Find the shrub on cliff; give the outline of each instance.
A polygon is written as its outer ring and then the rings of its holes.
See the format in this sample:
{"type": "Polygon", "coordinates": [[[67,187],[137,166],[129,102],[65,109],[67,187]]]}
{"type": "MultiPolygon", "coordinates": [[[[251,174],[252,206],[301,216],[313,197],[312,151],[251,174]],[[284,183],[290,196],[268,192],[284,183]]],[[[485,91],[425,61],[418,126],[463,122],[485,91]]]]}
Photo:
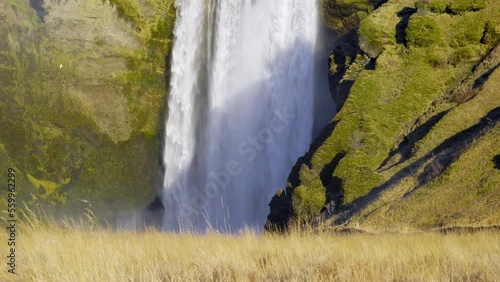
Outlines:
{"type": "MultiPolygon", "coordinates": [[[[484,9],[487,5],[488,4],[488,0],[453,0],[455,1],[451,1],[450,5],[448,7],[451,12],[455,14],[461,14],[468,11],[478,11],[476,10],[484,9]]],[[[494,0],[492,1],[496,1],[498,0],[494,0]]]]}
{"type": "Polygon", "coordinates": [[[396,15],[397,10],[392,7],[384,6],[372,13],[364,20],[361,23],[359,30],[359,45],[362,51],[370,57],[373,58],[378,57],[385,47],[387,45],[392,45],[396,43],[396,31],[395,27],[401,19],[396,15]],[[388,13],[391,16],[387,16],[388,13]]]}
{"type": "Polygon", "coordinates": [[[303,164],[300,173],[300,177],[302,184],[294,189],[294,192],[292,198],[293,209],[298,223],[308,223],[313,217],[319,213],[325,204],[326,200],[326,192],[317,174],[310,170],[307,166],[303,164]]]}
{"type": "Polygon", "coordinates": [[[428,1],[427,6],[426,4],[428,10],[431,12],[436,13],[444,13],[446,10],[448,6],[450,1],[448,0],[431,0],[433,1],[428,1]]]}
{"type": "Polygon", "coordinates": [[[477,11],[485,8],[488,4],[488,0],[419,0],[419,2],[426,2],[429,11],[436,13],[440,13],[461,14],[465,12],[472,11],[477,11]]]}
{"type": "Polygon", "coordinates": [[[496,25],[491,21],[490,21],[486,23],[484,31],[483,36],[481,39],[481,43],[486,44],[492,46],[494,46],[500,42],[500,25],[496,25]]]}
{"type": "Polygon", "coordinates": [[[474,51],[474,49],[470,46],[467,46],[456,49],[452,54],[450,57],[449,62],[453,65],[458,65],[462,62],[470,60],[471,58],[475,58],[477,56],[474,51]]]}
{"type": "Polygon", "coordinates": [[[372,58],[378,57],[378,56],[382,51],[384,45],[392,43],[395,35],[389,33],[374,22],[368,18],[367,20],[363,21],[361,25],[360,30],[359,44],[362,51],[372,58]]]}
{"type": "Polygon", "coordinates": [[[442,38],[442,33],[440,28],[432,17],[413,16],[410,20],[406,33],[406,38],[409,46],[413,45],[421,47],[427,47],[440,42],[442,38]]]}

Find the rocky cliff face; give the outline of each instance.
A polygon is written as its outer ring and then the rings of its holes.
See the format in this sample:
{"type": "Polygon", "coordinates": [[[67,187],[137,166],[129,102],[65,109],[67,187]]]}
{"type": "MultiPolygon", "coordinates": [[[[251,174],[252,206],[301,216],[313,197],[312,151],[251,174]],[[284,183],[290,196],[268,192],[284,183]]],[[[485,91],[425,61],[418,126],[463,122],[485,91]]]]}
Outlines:
{"type": "Polygon", "coordinates": [[[324,0],[323,9],[326,24],[337,31],[341,37],[330,58],[330,84],[332,93],[339,107],[339,113],[311,146],[310,151],[298,161],[290,175],[286,193],[278,193],[272,200],[268,226],[282,226],[290,221],[313,224],[323,221],[338,225],[384,228],[398,228],[402,227],[429,228],[458,225],[500,225],[500,172],[495,161],[500,153],[500,83],[500,1],[480,1],[444,0],[420,1],[407,0],[361,1],[324,0]]]}
{"type": "Polygon", "coordinates": [[[0,106],[2,113],[0,120],[0,160],[2,171],[14,166],[18,173],[18,198],[32,204],[37,201],[44,203],[48,211],[79,212],[87,205],[80,200],[87,200],[105,216],[119,210],[129,210],[145,206],[152,197],[159,170],[158,162],[159,148],[157,133],[165,98],[167,65],[175,13],[172,1],[143,0],[139,1],[72,0],[0,0],[0,106]]]}

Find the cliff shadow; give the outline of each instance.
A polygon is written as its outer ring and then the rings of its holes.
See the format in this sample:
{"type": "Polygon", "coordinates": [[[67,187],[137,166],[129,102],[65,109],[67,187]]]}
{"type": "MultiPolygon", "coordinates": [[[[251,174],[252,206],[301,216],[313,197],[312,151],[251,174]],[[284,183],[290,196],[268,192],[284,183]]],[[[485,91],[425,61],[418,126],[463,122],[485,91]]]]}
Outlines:
{"type": "Polygon", "coordinates": [[[323,185],[326,190],[326,202],[325,207],[321,210],[320,214],[324,215],[324,217],[328,217],[339,211],[343,204],[344,200],[344,192],[342,188],[342,179],[336,176],[333,176],[333,173],[339,164],[342,159],[346,156],[346,152],[341,152],[334,157],[331,162],[324,166],[322,170],[319,175],[323,185]]]}
{"type": "Polygon", "coordinates": [[[452,109],[448,109],[437,114],[432,117],[427,121],[423,124],[419,126],[408,135],[404,137],[403,141],[399,144],[397,149],[390,152],[388,157],[383,161],[381,165],[377,170],[377,172],[382,172],[392,168],[405,162],[412,157],[412,153],[415,147],[416,143],[426,137],[432,128],[445,116],[452,109]],[[397,156],[399,156],[399,160],[395,160],[397,156]]]}
{"type": "Polygon", "coordinates": [[[331,51],[337,43],[338,38],[337,34],[325,27],[321,25],[319,32],[320,35],[317,40],[316,45],[315,66],[314,89],[314,117],[313,136],[318,136],[324,127],[328,125],[336,114],[336,104],[331,95],[329,77],[329,58],[331,51]]]}
{"type": "Polygon", "coordinates": [[[400,18],[401,18],[400,22],[396,25],[396,43],[400,44],[407,45],[406,32],[409,22],[410,17],[417,12],[417,8],[404,7],[403,9],[396,13],[396,15],[400,18]]]}
{"type": "Polygon", "coordinates": [[[311,168],[311,160],[314,155],[319,147],[326,141],[328,137],[330,137],[339,121],[333,121],[323,128],[319,135],[315,137],[306,153],[302,156],[298,158],[297,162],[295,164],[292,168],[290,173],[288,177],[288,182],[294,187],[298,187],[301,183],[299,173],[302,165],[304,164],[311,168]]]}
{"type": "Polygon", "coordinates": [[[44,0],[29,0],[30,5],[37,13],[37,14],[43,24],[45,21],[45,17],[47,14],[47,12],[44,6],[44,0]]]}
{"type": "MultiPolygon", "coordinates": [[[[354,63],[357,56],[363,54],[359,46],[359,38],[357,30],[353,30],[338,39],[338,43],[332,51],[329,60],[329,65],[335,64],[336,68],[334,73],[329,72],[329,88],[336,105],[337,112],[341,110],[353,85],[356,80],[344,79],[346,73],[350,66],[354,63]]],[[[374,63],[371,62],[372,68],[374,68],[374,63]]]]}
{"type": "Polygon", "coordinates": [[[494,158],[493,156],[492,162],[494,163],[496,169],[500,169],[500,154],[498,156],[497,154],[494,158]]]}
{"type": "Polygon", "coordinates": [[[473,89],[477,89],[483,86],[484,84],[489,78],[493,72],[500,67],[500,63],[495,66],[487,71],[479,77],[473,82],[472,87],[473,89]]]}

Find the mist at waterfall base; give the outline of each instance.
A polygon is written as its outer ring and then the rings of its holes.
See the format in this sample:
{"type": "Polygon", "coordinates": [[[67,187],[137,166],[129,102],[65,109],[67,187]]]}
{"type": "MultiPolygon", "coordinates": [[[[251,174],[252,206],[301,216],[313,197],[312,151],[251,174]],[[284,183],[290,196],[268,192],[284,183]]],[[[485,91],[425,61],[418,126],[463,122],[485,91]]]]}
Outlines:
{"type": "Polygon", "coordinates": [[[164,228],[171,231],[216,229],[225,232],[234,232],[243,227],[262,228],[269,212],[268,203],[277,190],[284,187],[289,173],[296,160],[307,151],[313,136],[333,115],[334,105],[328,92],[327,75],[327,56],[321,46],[317,0],[212,0],[206,1],[180,0],[176,3],[178,12],[172,56],[170,90],[163,153],[164,176],[162,198],[165,207],[164,228]],[[318,79],[318,72],[324,77],[318,79]]]}

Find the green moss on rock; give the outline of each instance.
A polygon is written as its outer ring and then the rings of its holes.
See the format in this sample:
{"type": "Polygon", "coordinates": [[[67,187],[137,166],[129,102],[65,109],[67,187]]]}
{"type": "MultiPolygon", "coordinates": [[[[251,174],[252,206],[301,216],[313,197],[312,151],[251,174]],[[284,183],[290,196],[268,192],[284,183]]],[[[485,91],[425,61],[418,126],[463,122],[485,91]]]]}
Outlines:
{"type": "Polygon", "coordinates": [[[319,178],[314,172],[310,171],[306,165],[302,165],[300,173],[302,184],[294,189],[294,192],[292,198],[293,210],[297,220],[300,223],[306,223],[310,221],[312,217],[318,214],[325,204],[326,200],[325,188],[323,187],[319,178]]]}
{"type": "Polygon", "coordinates": [[[321,16],[326,26],[342,35],[358,27],[360,22],[367,17],[370,12],[373,11],[378,2],[382,2],[384,1],[370,0],[321,0],[321,16]]]}

